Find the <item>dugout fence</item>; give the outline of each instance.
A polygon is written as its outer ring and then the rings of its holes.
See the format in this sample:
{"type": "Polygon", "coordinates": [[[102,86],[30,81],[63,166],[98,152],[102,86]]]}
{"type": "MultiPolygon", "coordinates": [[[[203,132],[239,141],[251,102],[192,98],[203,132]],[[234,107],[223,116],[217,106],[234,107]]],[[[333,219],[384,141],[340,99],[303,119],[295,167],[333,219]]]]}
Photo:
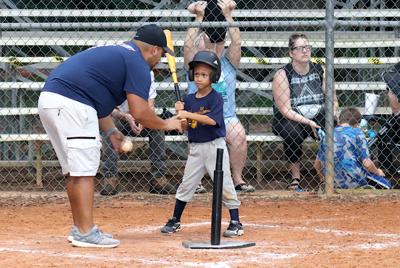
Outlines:
{"type": "MultiPolygon", "coordinates": [[[[383,118],[392,113],[387,98],[386,86],[380,77],[383,71],[400,61],[400,6],[395,0],[365,1],[325,1],[237,1],[237,7],[233,13],[235,22],[231,24],[224,22],[205,22],[201,24],[192,21],[194,16],[185,9],[192,1],[70,1],[63,3],[56,1],[15,1],[5,0],[0,5],[0,78],[0,182],[2,190],[36,190],[51,191],[64,189],[64,182],[55,154],[41,125],[37,112],[37,100],[43,83],[50,72],[70,56],[92,46],[118,43],[129,40],[138,27],[147,23],[155,23],[172,30],[177,57],[178,73],[182,89],[186,89],[186,72],[183,67],[183,50],[185,33],[188,27],[210,28],[220,26],[239,27],[241,31],[241,59],[237,74],[236,103],[238,116],[246,131],[247,150],[243,178],[258,190],[285,190],[292,179],[283,152],[282,138],[272,133],[272,123],[273,118],[272,79],[277,69],[290,62],[288,55],[288,38],[293,33],[306,33],[312,46],[312,61],[325,65],[328,116],[333,114],[332,92],[336,91],[340,107],[355,106],[364,114],[365,92],[379,95],[378,107],[375,113],[383,118]]],[[[126,155],[120,155],[117,162],[118,172],[114,174],[120,182],[120,190],[130,192],[147,191],[154,164],[151,160],[151,149],[147,137],[133,137],[137,144],[135,151],[126,155]]],[[[185,136],[167,132],[165,137],[166,171],[165,176],[175,185],[179,184],[187,155],[187,140],[185,136]]],[[[158,115],[165,108],[173,113],[174,95],[172,82],[166,61],[164,58],[155,71],[156,86],[158,95],[155,101],[158,115]]],[[[312,166],[319,146],[315,140],[307,139],[303,146],[301,177],[303,187],[310,191],[318,189],[320,182],[312,166]]],[[[328,141],[332,141],[333,117],[329,116],[327,132],[328,141]]],[[[98,178],[101,182],[105,176],[103,167],[109,155],[104,154],[98,178]]],[[[389,175],[394,186],[399,187],[396,173],[389,175]]],[[[379,131],[379,123],[371,122],[370,128],[379,131]]],[[[211,184],[206,177],[203,184],[209,189],[211,184]]],[[[393,158],[394,165],[399,165],[399,158],[393,158]]],[[[399,155],[399,151],[394,147],[394,155],[399,155]]],[[[333,159],[327,158],[332,167],[333,159]]],[[[228,35],[227,46],[231,42],[228,35]]],[[[333,173],[328,176],[333,180],[333,173]]]]}

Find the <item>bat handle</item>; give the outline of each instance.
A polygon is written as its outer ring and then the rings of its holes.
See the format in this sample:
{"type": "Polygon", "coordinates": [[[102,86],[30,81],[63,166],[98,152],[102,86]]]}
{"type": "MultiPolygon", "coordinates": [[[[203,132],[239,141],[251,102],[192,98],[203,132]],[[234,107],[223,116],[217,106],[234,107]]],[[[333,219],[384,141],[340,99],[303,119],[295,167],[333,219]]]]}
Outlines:
{"type": "Polygon", "coordinates": [[[180,90],[178,84],[174,84],[174,88],[177,101],[182,101],[180,93],[180,90]]]}

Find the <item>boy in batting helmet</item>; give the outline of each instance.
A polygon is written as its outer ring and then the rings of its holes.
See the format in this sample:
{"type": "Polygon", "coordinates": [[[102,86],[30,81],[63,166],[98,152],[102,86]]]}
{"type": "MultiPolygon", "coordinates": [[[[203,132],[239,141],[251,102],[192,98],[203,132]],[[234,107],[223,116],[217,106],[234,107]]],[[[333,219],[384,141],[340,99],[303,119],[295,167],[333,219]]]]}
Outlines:
{"type": "Polygon", "coordinates": [[[224,150],[223,159],[223,203],[229,210],[231,220],[228,229],[222,234],[226,237],[233,237],[243,235],[244,231],[239,219],[239,211],[240,201],[238,200],[231,176],[229,158],[227,147],[225,141],[226,130],[223,115],[223,101],[222,96],[211,87],[211,84],[217,82],[221,73],[221,62],[215,53],[208,51],[200,51],[195,55],[193,59],[189,64],[189,79],[195,82],[198,89],[195,93],[187,95],[183,102],[176,102],[175,107],[178,112],[178,118],[188,121],[188,125],[189,153],[182,182],[177,190],[175,206],[173,216],[160,231],[163,233],[173,233],[180,229],[180,219],[187,202],[191,201],[196,189],[205,173],[207,172],[212,179],[215,166],[217,148],[221,148],[224,150]]]}

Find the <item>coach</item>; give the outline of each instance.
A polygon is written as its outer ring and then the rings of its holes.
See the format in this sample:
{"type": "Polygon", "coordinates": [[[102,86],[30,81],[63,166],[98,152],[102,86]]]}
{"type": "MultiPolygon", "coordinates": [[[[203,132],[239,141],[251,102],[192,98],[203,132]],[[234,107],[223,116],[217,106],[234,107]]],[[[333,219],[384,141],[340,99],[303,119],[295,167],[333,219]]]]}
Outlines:
{"type": "Polygon", "coordinates": [[[167,47],[167,41],[162,29],[153,24],[140,27],[131,41],[116,45],[107,45],[90,48],[71,57],[50,74],[41,92],[38,105],[40,118],[54,148],[61,166],[63,174],[68,176],[66,186],[73,217],[73,225],[69,238],[72,245],[80,247],[98,247],[111,248],[119,245],[119,241],[113,238],[111,234],[103,233],[93,222],[94,179],[100,163],[100,152],[101,144],[99,132],[99,126],[110,139],[115,150],[121,152],[121,143],[124,137],[115,127],[110,115],[114,108],[127,99],[131,115],[146,128],[165,130],[181,130],[181,122],[175,118],[164,120],[156,116],[147,103],[151,82],[150,71],[160,60],[164,52],[173,54],[167,47]]]}

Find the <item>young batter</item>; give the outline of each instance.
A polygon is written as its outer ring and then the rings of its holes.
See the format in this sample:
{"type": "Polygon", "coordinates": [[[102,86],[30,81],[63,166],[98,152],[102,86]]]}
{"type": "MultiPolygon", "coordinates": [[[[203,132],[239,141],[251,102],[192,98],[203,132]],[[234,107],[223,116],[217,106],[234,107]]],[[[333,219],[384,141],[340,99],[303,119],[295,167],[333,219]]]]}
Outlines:
{"type": "Polygon", "coordinates": [[[195,55],[193,59],[189,64],[189,79],[195,82],[198,89],[196,93],[190,94],[184,99],[184,103],[180,102],[175,103],[175,107],[178,112],[178,118],[187,120],[189,146],[190,150],[184,172],[183,180],[177,191],[176,200],[173,216],[160,231],[163,233],[173,233],[180,229],[180,219],[187,202],[190,202],[195,192],[197,186],[206,172],[209,174],[212,180],[215,167],[217,147],[224,149],[223,160],[223,204],[229,209],[231,220],[227,230],[222,234],[226,237],[233,237],[243,235],[244,231],[239,219],[239,211],[240,201],[238,200],[231,176],[228,151],[226,146],[225,137],[226,133],[223,115],[223,100],[221,95],[211,88],[211,84],[217,82],[221,73],[220,61],[215,53],[208,51],[200,51],[195,55]]]}

